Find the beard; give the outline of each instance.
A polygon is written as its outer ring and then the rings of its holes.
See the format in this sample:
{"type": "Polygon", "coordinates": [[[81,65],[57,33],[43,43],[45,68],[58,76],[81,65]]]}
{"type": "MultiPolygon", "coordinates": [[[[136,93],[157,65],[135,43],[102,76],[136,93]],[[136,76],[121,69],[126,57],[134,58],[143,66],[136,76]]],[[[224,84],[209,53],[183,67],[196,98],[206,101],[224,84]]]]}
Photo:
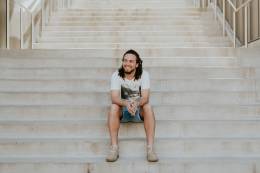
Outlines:
{"type": "Polygon", "coordinates": [[[133,73],[135,70],[134,68],[133,70],[129,71],[125,71],[124,69],[124,73],[128,75],[133,73]]]}
{"type": "Polygon", "coordinates": [[[129,71],[126,71],[125,68],[123,68],[124,72],[124,73],[128,75],[133,73],[136,69],[133,69],[129,71]]]}

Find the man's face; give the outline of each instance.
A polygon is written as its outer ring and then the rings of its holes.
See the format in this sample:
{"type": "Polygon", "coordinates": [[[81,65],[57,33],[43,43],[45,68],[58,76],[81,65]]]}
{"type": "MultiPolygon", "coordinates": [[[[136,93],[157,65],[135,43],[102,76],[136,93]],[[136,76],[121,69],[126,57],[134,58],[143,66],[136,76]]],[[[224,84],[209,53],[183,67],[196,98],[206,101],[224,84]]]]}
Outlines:
{"type": "Polygon", "coordinates": [[[130,74],[134,72],[135,72],[135,71],[138,66],[137,62],[136,61],[136,56],[132,54],[126,54],[123,59],[123,61],[122,65],[124,70],[126,74],[130,74]]]}

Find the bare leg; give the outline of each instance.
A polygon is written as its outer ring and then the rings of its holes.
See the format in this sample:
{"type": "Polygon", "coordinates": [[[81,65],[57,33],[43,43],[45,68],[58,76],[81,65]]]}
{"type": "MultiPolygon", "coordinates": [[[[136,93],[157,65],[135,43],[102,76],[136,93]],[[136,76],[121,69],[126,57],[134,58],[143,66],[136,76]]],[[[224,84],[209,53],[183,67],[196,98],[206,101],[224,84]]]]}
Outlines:
{"type": "Polygon", "coordinates": [[[108,115],[108,126],[110,134],[111,141],[111,145],[113,146],[118,145],[118,135],[120,124],[121,108],[121,107],[115,104],[113,104],[112,103],[111,108],[108,115]]]}
{"type": "Polygon", "coordinates": [[[144,119],[144,126],[146,134],[147,144],[149,146],[153,146],[154,141],[155,129],[155,120],[154,113],[151,106],[152,105],[146,104],[142,107],[141,108],[141,115],[144,119]]]}

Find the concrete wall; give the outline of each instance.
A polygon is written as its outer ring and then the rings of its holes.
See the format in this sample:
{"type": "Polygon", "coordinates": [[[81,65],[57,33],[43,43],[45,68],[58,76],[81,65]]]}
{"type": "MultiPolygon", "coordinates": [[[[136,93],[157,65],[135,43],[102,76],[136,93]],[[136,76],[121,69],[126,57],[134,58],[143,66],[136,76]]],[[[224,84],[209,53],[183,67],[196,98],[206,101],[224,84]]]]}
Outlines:
{"type": "MultiPolygon", "coordinates": [[[[260,39],[257,40],[249,44],[249,47],[258,47],[260,50],[260,39]]],[[[260,56],[260,55],[259,54],[259,56],[260,56]]]]}
{"type": "Polygon", "coordinates": [[[21,45],[20,42],[21,37],[20,34],[20,30],[21,30],[20,26],[21,22],[20,17],[20,12],[21,14],[20,7],[13,1],[15,0],[10,0],[9,3],[9,20],[8,18],[9,24],[9,44],[11,49],[19,49],[21,45]]]}
{"type": "Polygon", "coordinates": [[[257,93],[257,101],[260,102],[260,42],[258,42],[253,45],[249,45],[252,47],[247,48],[243,48],[237,49],[237,55],[239,59],[240,65],[243,67],[249,67],[251,68],[250,71],[254,79],[256,79],[255,85],[257,93]]]}
{"type": "Polygon", "coordinates": [[[7,1],[5,0],[1,0],[0,3],[0,48],[6,48],[6,37],[7,31],[6,33],[7,19],[6,21],[7,13],[7,2],[6,4],[7,1]]]}

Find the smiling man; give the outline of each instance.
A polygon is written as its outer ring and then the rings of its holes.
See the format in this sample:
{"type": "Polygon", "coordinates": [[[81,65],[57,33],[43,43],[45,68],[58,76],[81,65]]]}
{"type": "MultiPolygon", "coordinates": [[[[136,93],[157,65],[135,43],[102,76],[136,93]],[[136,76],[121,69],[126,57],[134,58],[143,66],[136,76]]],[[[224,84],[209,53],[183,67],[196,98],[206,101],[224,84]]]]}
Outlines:
{"type": "Polygon", "coordinates": [[[150,82],[149,76],[148,72],[144,71],[142,67],[142,61],[139,56],[137,52],[133,50],[128,50],[123,56],[121,68],[112,75],[111,82],[111,96],[112,104],[108,116],[108,126],[110,134],[111,142],[111,146],[108,155],[106,159],[109,162],[113,162],[117,160],[119,156],[118,135],[120,123],[131,122],[140,122],[144,123],[145,133],[146,131],[147,149],[147,160],[151,162],[155,162],[159,160],[154,150],[153,143],[154,145],[155,123],[154,113],[150,104],[149,105],[150,82]]]}

